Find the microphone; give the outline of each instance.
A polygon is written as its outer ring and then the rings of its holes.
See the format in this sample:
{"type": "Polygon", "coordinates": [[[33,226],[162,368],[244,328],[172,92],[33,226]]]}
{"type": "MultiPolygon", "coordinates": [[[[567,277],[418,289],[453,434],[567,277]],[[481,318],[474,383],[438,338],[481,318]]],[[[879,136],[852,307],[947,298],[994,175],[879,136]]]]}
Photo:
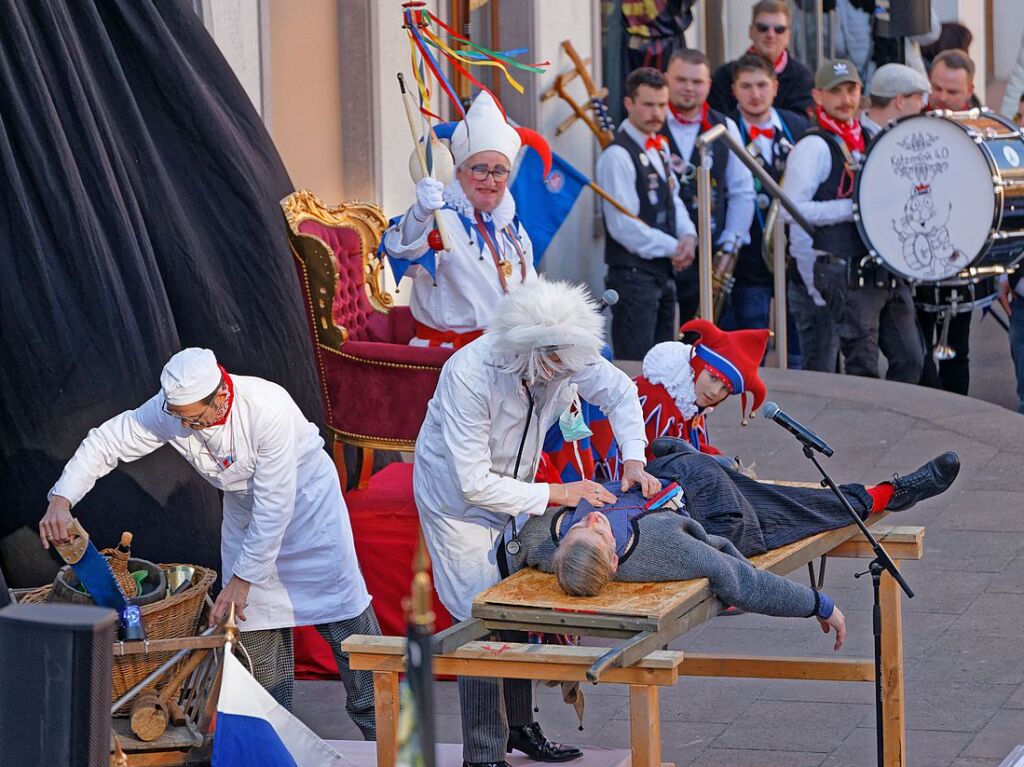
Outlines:
{"type": "Polygon", "coordinates": [[[619,295],[617,291],[613,289],[606,289],[602,294],[599,303],[599,310],[602,311],[607,308],[614,306],[619,300],[619,295]]]}
{"type": "Polygon", "coordinates": [[[774,421],[792,434],[804,445],[830,457],[834,454],[834,450],[812,431],[801,424],[796,420],[782,411],[775,402],[767,402],[763,407],[764,417],[774,421]]]}

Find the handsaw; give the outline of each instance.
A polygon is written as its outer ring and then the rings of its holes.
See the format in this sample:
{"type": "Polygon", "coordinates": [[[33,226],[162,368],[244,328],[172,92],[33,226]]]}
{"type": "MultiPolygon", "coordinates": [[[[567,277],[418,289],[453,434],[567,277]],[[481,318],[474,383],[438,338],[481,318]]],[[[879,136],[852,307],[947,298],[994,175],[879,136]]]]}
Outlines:
{"type": "Polygon", "coordinates": [[[119,610],[130,603],[111,569],[108,561],[96,548],[89,538],[88,534],[75,517],[67,526],[69,541],[65,543],[53,543],[64,561],[70,565],[97,605],[119,610]]]}

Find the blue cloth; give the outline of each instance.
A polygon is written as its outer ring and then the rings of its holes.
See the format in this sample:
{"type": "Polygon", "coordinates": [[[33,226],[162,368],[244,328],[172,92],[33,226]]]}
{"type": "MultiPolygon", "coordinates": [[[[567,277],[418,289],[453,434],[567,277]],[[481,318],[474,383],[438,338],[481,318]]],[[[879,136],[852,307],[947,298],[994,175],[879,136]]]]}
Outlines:
{"type": "Polygon", "coordinates": [[[819,604],[817,612],[817,617],[823,620],[828,619],[833,613],[835,605],[833,598],[823,592],[818,592],[819,604]]]}
{"type": "Polygon", "coordinates": [[[532,243],[535,268],[539,264],[554,235],[568,216],[582,189],[590,184],[590,180],[561,157],[553,153],[551,170],[546,180],[543,175],[543,165],[540,155],[533,149],[528,147],[521,161],[514,181],[510,189],[516,204],[517,215],[532,243]]]}

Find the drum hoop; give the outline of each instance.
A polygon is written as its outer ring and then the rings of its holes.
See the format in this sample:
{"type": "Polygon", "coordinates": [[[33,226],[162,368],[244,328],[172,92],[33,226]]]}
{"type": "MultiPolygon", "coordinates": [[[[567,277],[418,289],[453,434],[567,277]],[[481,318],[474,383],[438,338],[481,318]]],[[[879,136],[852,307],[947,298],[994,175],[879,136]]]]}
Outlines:
{"type": "MultiPolygon", "coordinates": [[[[956,112],[949,110],[931,110],[922,114],[906,116],[890,122],[870,141],[868,148],[860,164],[860,169],[856,174],[853,193],[853,207],[854,219],[859,234],[871,257],[887,270],[913,284],[938,284],[949,283],[955,285],[961,285],[977,281],[979,277],[967,275],[967,270],[940,281],[925,281],[897,270],[884,261],[867,235],[860,211],[860,191],[865,169],[873,148],[882,136],[903,122],[925,116],[944,118],[963,132],[982,149],[981,153],[989,167],[991,177],[1002,179],[1001,171],[984,143],[977,141],[978,134],[974,130],[960,122],[948,118],[954,115],[969,115],[973,113],[994,119],[998,122],[1005,122],[1005,117],[986,108],[956,112]]],[[[1002,222],[1004,199],[1003,187],[993,181],[993,191],[996,197],[992,219],[989,229],[990,233],[998,231],[1002,222]]],[[[995,240],[990,236],[983,248],[970,259],[970,264],[976,263],[984,258],[995,245],[995,240]]]]}

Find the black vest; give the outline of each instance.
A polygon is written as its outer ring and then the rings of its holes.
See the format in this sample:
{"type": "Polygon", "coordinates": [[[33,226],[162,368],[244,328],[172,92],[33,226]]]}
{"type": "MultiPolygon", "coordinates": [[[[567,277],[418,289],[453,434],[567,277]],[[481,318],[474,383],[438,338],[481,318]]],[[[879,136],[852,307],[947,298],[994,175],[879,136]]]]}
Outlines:
{"type": "MultiPolygon", "coordinates": [[[[811,200],[816,201],[828,201],[842,199],[852,199],[854,182],[856,178],[856,168],[850,173],[846,173],[846,158],[837,143],[842,139],[817,127],[805,132],[805,136],[819,135],[828,145],[831,158],[831,167],[829,175],[819,187],[811,200]]],[[[817,227],[813,240],[813,246],[817,249],[846,260],[855,266],[868,254],[868,248],[863,242],[855,222],[851,220],[845,222],[817,227]]]]}
{"type": "MultiPolygon", "coordinates": [[[[741,248],[734,274],[737,281],[742,283],[769,286],[773,284],[773,276],[763,257],[764,222],[772,201],[771,196],[762,189],[759,179],[755,176],[754,180],[755,198],[755,213],[750,232],[750,242],[741,248]]],[[[777,129],[772,140],[772,161],[765,160],[749,135],[749,127],[744,124],[741,117],[737,119],[742,141],[750,154],[769,174],[776,182],[780,182],[784,174],[786,161],[799,135],[787,124],[785,116],[780,112],[778,117],[784,129],[777,129]]]]}
{"type": "MultiPolygon", "coordinates": [[[[647,155],[644,148],[639,145],[621,129],[610,146],[620,146],[627,151],[634,164],[637,193],[640,206],[638,216],[643,222],[676,238],[676,222],[673,198],[674,186],[669,181],[672,177],[668,169],[666,178],[661,177],[647,155]]],[[[629,251],[612,237],[605,222],[605,262],[612,267],[631,267],[666,278],[672,275],[671,259],[667,258],[644,259],[629,251]]]]}
{"type": "MultiPolygon", "coordinates": [[[[700,155],[695,142],[689,157],[683,158],[681,149],[675,141],[667,122],[660,132],[668,139],[672,169],[680,180],[679,193],[694,226],[698,227],[698,216],[696,168],[699,164],[700,155]]],[[[710,171],[712,243],[716,242],[724,227],[727,203],[726,192],[726,169],[729,158],[729,150],[724,141],[716,141],[711,147],[712,166],[710,171]]],[[[707,118],[712,126],[726,123],[726,116],[709,108],[707,118]]]]}

